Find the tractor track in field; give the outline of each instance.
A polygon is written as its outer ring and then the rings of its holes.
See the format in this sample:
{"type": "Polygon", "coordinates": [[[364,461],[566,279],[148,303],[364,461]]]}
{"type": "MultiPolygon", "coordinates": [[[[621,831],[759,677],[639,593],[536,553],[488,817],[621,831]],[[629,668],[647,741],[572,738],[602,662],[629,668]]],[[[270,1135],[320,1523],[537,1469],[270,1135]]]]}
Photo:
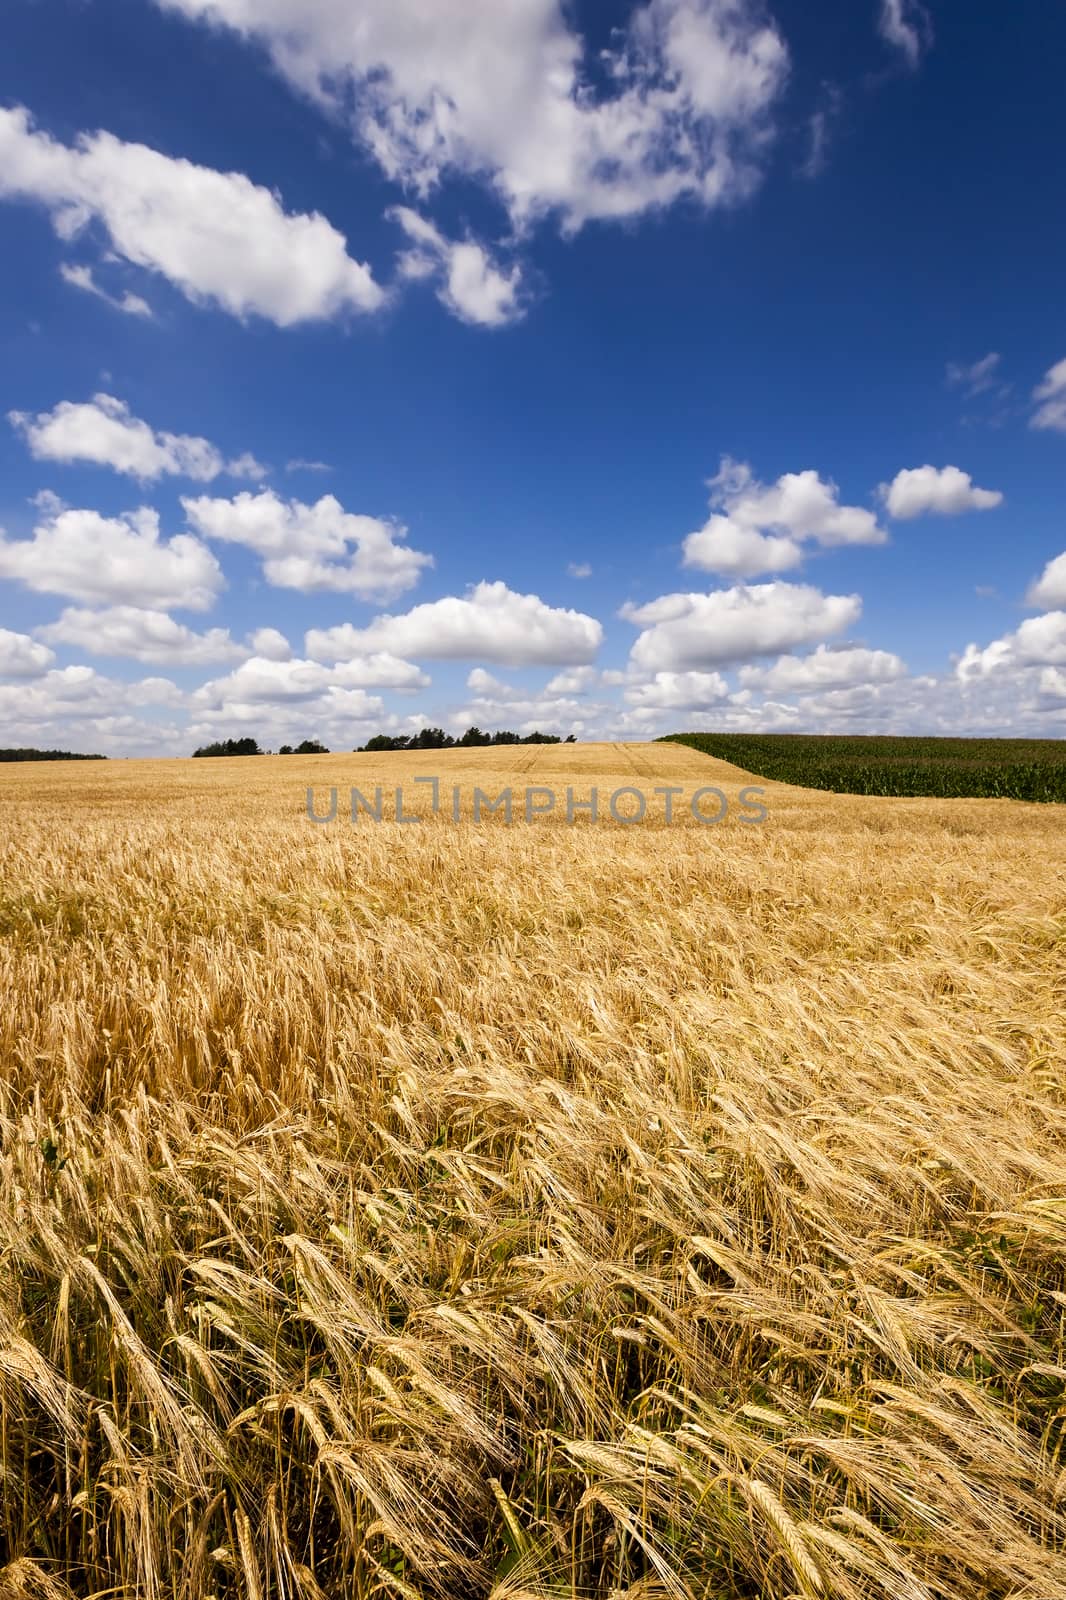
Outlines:
{"type": "Polygon", "coordinates": [[[629,744],[622,747],[636,775],[642,778],[656,778],[660,775],[650,766],[647,756],[638,757],[629,744]]]}

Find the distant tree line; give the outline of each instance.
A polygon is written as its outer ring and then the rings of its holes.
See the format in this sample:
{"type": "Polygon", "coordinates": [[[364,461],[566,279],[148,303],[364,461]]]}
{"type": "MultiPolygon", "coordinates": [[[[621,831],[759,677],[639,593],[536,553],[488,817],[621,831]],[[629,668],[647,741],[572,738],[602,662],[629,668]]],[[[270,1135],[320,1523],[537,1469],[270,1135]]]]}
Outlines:
{"type": "Polygon", "coordinates": [[[249,737],[239,739],[231,739],[203,746],[194,751],[194,758],[241,756],[257,756],[263,754],[255,738],[249,737]]]}
{"type": "Polygon", "coordinates": [[[430,750],[482,746],[505,745],[575,743],[577,737],[571,733],[564,742],[559,736],[536,731],[527,736],[504,730],[490,734],[474,726],[456,739],[439,728],[424,728],[417,734],[409,736],[393,736],[382,734],[373,737],[363,746],[358,748],[359,753],[412,750],[430,750]]]}
{"type": "MultiPolygon", "coordinates": [[[[576,743],[576,736],[570,733],[564,741],[560,736],[535,731],[526,736],[506,730],[489,733],[473,726],[456,739],[438,727],[424,728],[417,734],[406,736],[377,735],[358,748],[360,753],[412,750],[430,750],[487,746],[576,743]]],[[[255,756],[267,754],[253,736],[239,739],[230,739],[206,745],[194,751],[195,758],[212,757],[255,756]]],[[[282,745],[278,755],[313,755],[330,753],[328,747],[316,740],[307,739],[297,746],[282,745]]]]}
{"type": "Polygon", "coordinates": [[[55,750],[39,750],[31,748],[2,748],[0,752],[0,762],[55,761],[90,760],[105,760],[104,755],[92,754],[84,754],[55,750]]]}
{"type": "MultiPolygon", "coordinates": [[[[248,737],[240,739],[232,739],[211,744],[200,748],[193,752],[195,757],[259,756],[269,752],[263,752],[255,738],[248,737]]],[[[285,755],[330,754],[328,747],[315,740],[305,740],[295,748],[289,745],[280,746],[278,754],[285,755]]]]}

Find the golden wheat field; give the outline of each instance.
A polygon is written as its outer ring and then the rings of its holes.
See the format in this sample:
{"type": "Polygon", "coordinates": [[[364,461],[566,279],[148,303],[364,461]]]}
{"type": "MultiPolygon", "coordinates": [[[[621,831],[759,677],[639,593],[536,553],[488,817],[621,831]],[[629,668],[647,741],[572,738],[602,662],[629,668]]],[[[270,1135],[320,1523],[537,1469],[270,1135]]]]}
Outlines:
{"type": "Polygon", "coordinates": [[[765,785],[766,823],[598,822],[471,820],[470,789],[720,785],[732,800],[746,776],[679,745],[588,745],[369,756],[45,765],[0,768],[0,1594],[157,1600],[592,1596],[1055,1600],[1066,1597],[1066,841],[1062,808],[1002,802],[872,800],[765,785]],[[418,773],[461,784],[460,822],[405,787],[421,825],[347,820],[347,788],[408,785],[418,773]],[[317,827],[304,814],[307,784],[341,791],[339,820],[317,827]]]}

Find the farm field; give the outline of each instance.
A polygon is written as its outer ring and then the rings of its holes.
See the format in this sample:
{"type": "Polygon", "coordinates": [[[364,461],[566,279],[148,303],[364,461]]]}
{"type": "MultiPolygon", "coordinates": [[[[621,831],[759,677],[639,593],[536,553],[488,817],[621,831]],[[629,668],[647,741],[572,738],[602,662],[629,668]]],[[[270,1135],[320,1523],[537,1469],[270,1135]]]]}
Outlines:
{"type": "Polygon", "coordinates": [[[1001,799],[896,799],[815,792],[765,780],[685,745],[660,743],[219,760],[21,764],[0,773],[0,1595],[242,1600],[690,1597],[694,1600],[1066,1600],[1066,811],[1001,799]],[[648,792],[648,819],[625,827],[603,813],[620,787],[648,792]],[[472,817],[473,788],[515,790],[516,818],[472,817]],[[729,801],[718,826],[696,821],[688,797],[711,785],[729,801]],[[383,822],[348,820],[351,787],[384,794],[383,822]],[[557,809],[527,825],[518,799],[529,785],[556,791],[557,809]],[[597,787],[602,817],[565,825],[565,790],[585,801],[597,787]],[[338,819],[318,826],[305,814],[308,785],[322,814],[338,788],[338,819]],[[737,801],[755,783],[768,816],[754,826],[737,801]],[[668,824],[654,786],[681,789],[668,824]],[[416,825],[391,821],[396,787],[416,825]]]}
{"type": "Polygon", "coordinates": [[[671,735],[670,739],[778,781],[816,789],[859,794],[944,798],[1007,798],[1035,802],[1066,803],[1066,740],[768,734],[696,734],[671,735]]]}

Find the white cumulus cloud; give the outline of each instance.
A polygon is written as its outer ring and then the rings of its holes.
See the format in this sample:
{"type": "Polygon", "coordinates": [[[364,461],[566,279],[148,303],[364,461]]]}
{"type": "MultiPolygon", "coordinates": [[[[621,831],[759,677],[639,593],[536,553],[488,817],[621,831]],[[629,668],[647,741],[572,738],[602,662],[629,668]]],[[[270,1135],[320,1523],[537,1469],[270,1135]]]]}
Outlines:
{"type": "Polygon", "coordinates": [[[969,644],[956,667],[957,677],[963,681],[984,678],[994,673],[1022,668],[1066,665],[1066,610],[1055,610],[1023,621],[1017,630],[994,641],[983,649],[974,643],[969,644]]]}
{"type": "Polygon", "coordinates": [[[201,634],[178,622],[165,612],[129,605],[119,605],[98,610],[73,607],[66,608],[57,621],[37,629],[38,638],[81,648],[90,654],[107,657],[125,657],[152,664],[190,667],[239,660],[247,656],[248,650],[234,641],[227,629],[215,628],[201,634]]]}
{"type": "Polygon", "coordinates": [[[905,520],[928,514],[951,515],[998,508],[1005,499],[1000,491],[988,490],[975,486],[970,475],[951,465],[938,469],[928,464],[917,468],[901,470],[890,484],[882,484],[879,491],[890,515],[897,520],[905,520]]]}
{"type": "Polygon", "coordinates": [[[822,641],[849,628],[861,614],[860,596],[826,595],[814,587],[776,581],[758,585],[742,585],[708,593],[681,593],[664,596],[643,606],[625,605],[620,615],[643,628],[630,653],[634,669],[650,672],[720,667],[822,641]]]}
{"type": "Polygon", "coordinates": [[[324,496],[312,506],[296,500],[284,500],[272,490],[254,494],[245,491],[230,499],[203,497],[182,499],[189,524],[205,538],[242,545],[260,555],[266,580],[276,587],[312,592],[336,592],[387,600],[413,587],[424,569],[433,564],[433,557],[405,545],[406,529],[394,522],[348,512],[333,495],[324,496]]]}
{"type": "Polygon", "coordinates": [[[522,693],[522,691],[516,690],[482,668],[478,667],[471,670],[467,677],[466,687],[478,695],[490,695],[501,699],[522,693]]]}
{"type": "Polygon", "coordinates": [[[626,689],[624,698],[632,706],[639,708],[654,708],[666,710],[695,710],[722,702],[728,698],[729,690],[726,680],[718,672],[684,671],[658,671],[646,682],[634,684],[626,689]]]}
{"type": "Polygon", "coordinates": [[[742,666],[738,675],[741,686],[775,694],[803,693],[849,688],[855,685],[892,682],[906,675],[906,666],[894,653],[857,647],[831,648],[823,644],[805,657],[786,655],[770,666],[742,666]]]}
{"type": "Polygon", "coordinates": [[[279,630],[269,627],[262,627],[251,634],[250,638],[253,654],[275,661],[287,661],[293,658],[293,650],[288,640],[279,630]]]}
{"type": "Polygon", "coordinates": [[[157,0],[163,7],[212,24],[224,24],[266,45],[278,69],[297,89],[352,123],[354,134],[390,178],[423,197],[449,172],[491,184],[518,223],[555,211],[570,230],[591,219],[632,217],[688,197],[710,208],[748,194],[758,179],[774,108],[788,73],[786,44],[755,0],[650,0],[638,6],[595,61],[562,0],[497,0],[477,6],[462,0],[289,0],[157,0]]]}
{"type": "Polygon", "coordinates": [[[295,659],[284,661],[263,657],[249,658],[226,677],[208,682],[195,692],[194,699],[199,704],[221,707],[231,703],[268,703],[317,700],[335,688],[344,691],[384,688],[408,692],[429,687],[430,679],[414,664],[380,653],[328,666],[315,661],[295,659]]]}
{"type": "Polygon", "coordinates": [[[1066,550],[1048,562],[1040,578],[1031,585],[1026,597],[1028,604],[1047,608],[1066,607],[1066,550]]]}
{"type": "Polygon", "coordinates": [[[11,424],[22,435],[34,459],[71,463],[80,461],[105,466],[148,483],[165,475],[181,476],[207,483],[223,473],[238,477],[262,478],[268,471],[247,452],[228,462],[206,438],[157,431],[133,415],[127,403],[101,392],[85,403],[61,402],[51,411],[34,415],[14,410],[7,415],[11,424]]]}
{"type": "Polygon", "coordinates": [[[200,743],[236,728],[253,734],[266,746],[298,743],[310,736],[321,740],[333,749],[350,749],[372,732],[392,729],[398,721],[376,689],[411,695],[430,686],[431,680],[415,665],[382,652],[330,665],[306,659],[281,660],[260,654],[246,661],[229,675],[204,683],[191,697],[193,716],[187,737],[200,743]]]}
{"type": "Polygon", "coordinates": [[[28,635],[0,628],[0,679],[28,679],[40,677],[52,666],[55,660],[54,652],[28,635]]]}
{"type": "Polygon", "coordinates": [[[812,470],[783,474],[773,485],[765,486],[756,481],[749,466],[725,457],[718,473],[710,482],[712,514],[702,529],[689,535],[684,542],[684,565],[743,579],[796,568],[804,559],[804,544],[812,542],[823,547],[882,544],[887,536],[873,513],[865,508],[840,504],[838,487],[812,470]]]}
{"type": "Polygon", "coordinates": [[[594,658],[604,634],[600,622],[577,611],[551,607],[535,595],[515,593],[502,582],[482,582],[471,588],[465,597],[450,596],[417,606],[405,614],[380,616],[362,630],[349,624],[326,630],[310,630],[305,641],[308,654],[320,660],[337,660],[375,650],[386,650],[405,657],[486,661],[509,666],[582,664],[594,658]]]}
{"type": "Polygon", "coordinates": [[[438,298],[457,317],[470,324],[491,328],[504,326],[519,319],[524,310],[521,294],[522,272],[518,264],[505,271],[495,264],[484,247],[472,239],[450,241],[432,224],[409,207],[396,207],[389,214],[403,228],[413,246],[400,259],[400,276],[417,281],[429,277],[439,278],[438,298]]]}
{"type": "Polygon", "coordinates": [[[553,676],[546,687],[549,694],[570,696],[584,694],[601,685],[621,680],[625,674],[602,673],[593,666],[586,665],[569,668],[553,676]]]}
{"type": "Polygon", "coordinates": [[[160,537],[159,514],[146,507],[119,517],[106,517],[92,510],[59,508],[49,511],[29,539],[12,540],[0,533],[0,578],[16,579],[37,592],[63,595],[93,604],[123,604],[163,611],[172,609],[207,610],[225,585],[221,568],[210,550],[199,540],[183,533],[167,540],[160,537]]]}
{"type": "Polygon", "coordinates": [[[492,733],[502,726],[523,736],[538,730],[542,732],[583,735],[594,721],[609,709],[602,705],[590,706],[574,699],[559,696],[554,697],[548,692],[533,693],[510,690],[503,695],[487,692],[470,700],[446,716],[444,725],[459,734],[472,724],[492,733]]]}
{"type": "Polygon", "coordinates": [[[797,541],[786,536],[766,535],[727,516],[714,513],[700,530],[689,535],[684,542],[684,565],[728,576],[753,577],[793,569],[803,563],[804,551],[797,541]]]}
{"type": "Polygon", "coordinates": [[[25,108],[0,108],[0,198],[40,204],[47,209],[62,240],[78,237],[94,221],[106,231],[112,251],[134,264],[162,275],[191,302],[212,304],[240,318],[255,314],[283,327],[378,309],[386,297],[367,266],[349,256],[345,239],[322,215],[287,213],[276,195],[239,172],[220,172],[102,132],[82,133],[71,147],[35,128],[25,108]]]}
{"type": "Polygon", "coordinates": [[[179,731],[176,727],[146,720],[132,714],[138,707],[181,707],[184,697],[172,682],[164,678],[148,678],[130,684],[103,676],[85,664],[54,669],[30,682],[0,684],[0,744],[45,746],[108,754],[126,754],[135,748],[147,753],[174,752],[179,731]]]}

